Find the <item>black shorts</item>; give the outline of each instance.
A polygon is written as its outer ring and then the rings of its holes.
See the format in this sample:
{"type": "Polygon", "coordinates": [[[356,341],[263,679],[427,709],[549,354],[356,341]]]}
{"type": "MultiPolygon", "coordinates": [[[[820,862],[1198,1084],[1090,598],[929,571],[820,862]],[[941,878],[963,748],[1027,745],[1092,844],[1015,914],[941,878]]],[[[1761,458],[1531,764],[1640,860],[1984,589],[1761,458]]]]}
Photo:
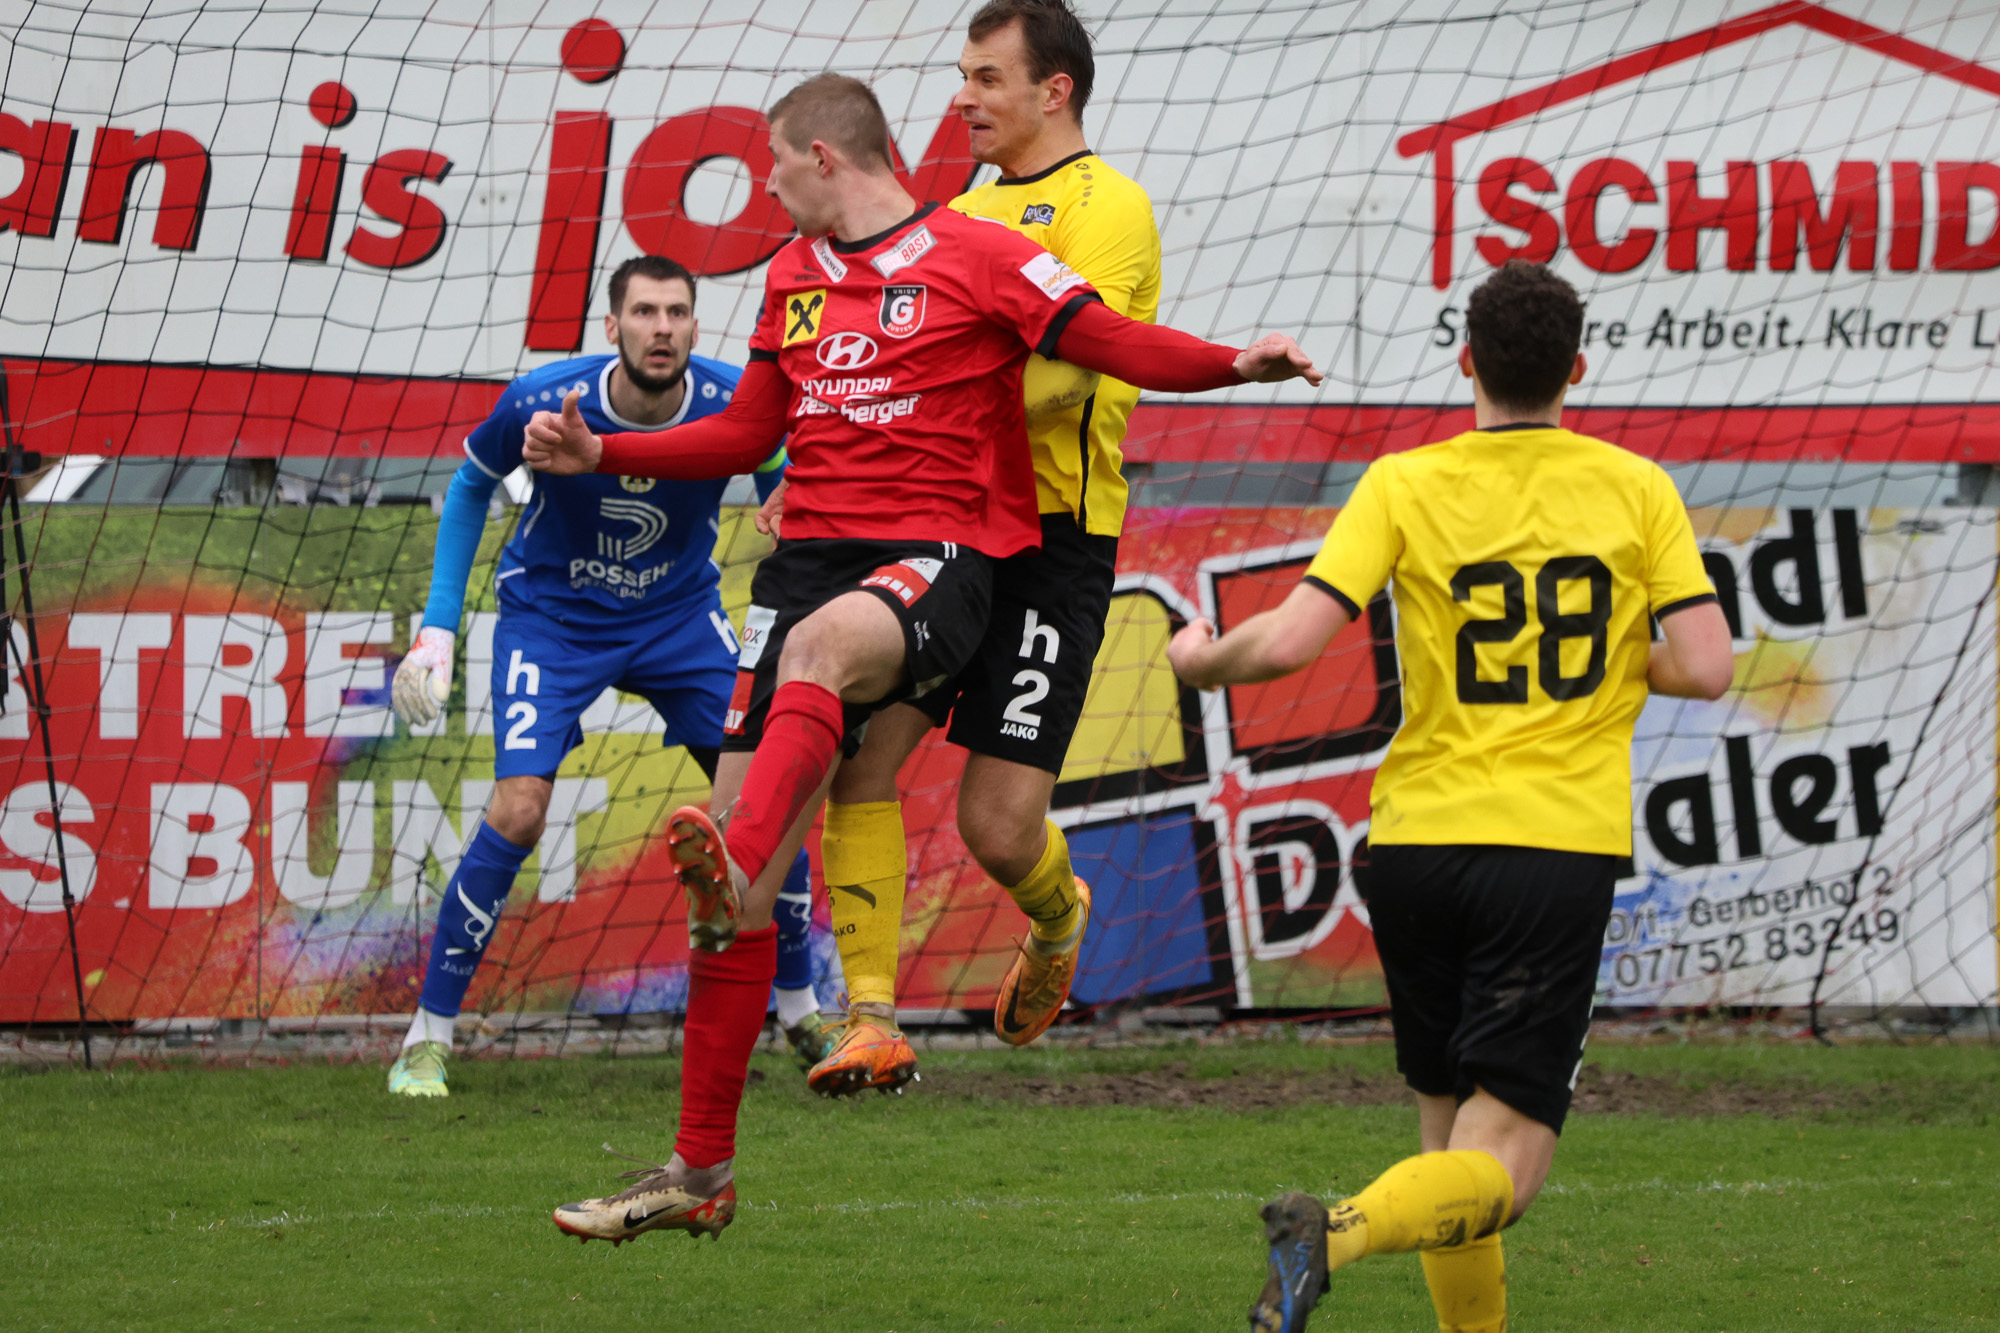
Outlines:
{"type": "Polygon", "coordinates": [[[1417,1093],[1466,1099],[1481,1088],[1508,1106],[1560,1133],[1571,1099],[1588,1031],[1620,857],[1531,848],[1485,845],[1370,845],[1368,871],[1359,877],[1390,997],[1399,1071],[1417,1093]]]}
{"type": "Polygon", "coordinates": [[[1059,774],[1083,709],[1116,578],[1117,537],[1086,534],[1070,514],[1043,514],[1041,547],[995,562],[992,610],[984,640],[972,661],[952,683],[912,701],[939,727],[950,717],[949,741],[967,750],[1059,774]]]}
{"type": "Polygon", "coordinates": [[[753,578],[735,685],[725,718],[722,747],[726,753],[755,750],[775,690],[778,666],[787,635],[802,620],[837,597],[858,590],[873,594],[897,616],[905,641],[906,683],[877,702],[846,705],[847,751],[850,755],[869,716],[879,708],[946,685],[972,658],[984,633],[991,597],[993,560],[960,544],[822,538],[783,541],[760,563],[753,578]]]}

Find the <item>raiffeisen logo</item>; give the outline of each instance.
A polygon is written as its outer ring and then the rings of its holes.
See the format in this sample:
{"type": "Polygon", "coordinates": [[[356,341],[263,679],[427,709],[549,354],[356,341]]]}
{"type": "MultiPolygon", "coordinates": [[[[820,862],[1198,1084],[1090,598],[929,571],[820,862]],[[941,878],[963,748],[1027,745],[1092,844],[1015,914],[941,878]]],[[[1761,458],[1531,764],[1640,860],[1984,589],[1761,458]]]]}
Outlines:
{"type": "MultiPolygon", "coordinates": [[[[1982,116],[1965,116],[1967,97],[1989,99],[2000,113],[2000,72],[1809,3],[1784,3],[1636,51],[1406,134],[1396,144],[1403,157],[1428,157],[1432,175],[1431,282],[1436,289],[1517,257],[1546,263],[1564,255],[1597,275],[1856,271],[1890,274],[1981,272],[2000,267],[2000,168],[1982,116]],[[1477,206],[1465,209],[1467,186],[1477,206]]],[[[1911,346],[1936,335],[1919,322],[1899,321],[1898,339],[1911,346]]]]}

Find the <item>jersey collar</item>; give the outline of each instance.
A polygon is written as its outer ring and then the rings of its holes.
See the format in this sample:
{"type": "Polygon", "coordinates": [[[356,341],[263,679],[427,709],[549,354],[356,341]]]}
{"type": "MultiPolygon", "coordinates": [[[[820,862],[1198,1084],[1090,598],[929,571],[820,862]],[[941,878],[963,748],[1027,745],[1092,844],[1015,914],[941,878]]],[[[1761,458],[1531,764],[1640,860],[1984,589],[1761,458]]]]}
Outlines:
{"type": "Polygon", "coordinates": [[[665,422],[651,425],[628,422],[617,414],[612,406],[609,379],[613,369],[619,362],[619,355],[614,353],[600,372],[598,391],[600,409],[607,418],[622,430],[636,432],[653,432],[681,424],[685,420],[698,387],[695,365],[691,356],[683,381],[685,391],[679,408],[672,418],[665,422]]]}
{"type": "Polygon", "coordinates": [[[1534,430],[1558,430],[1562,427],[1535,422],[1515,422],[1482,428],[1475,428],[1475,433],[1499,433],[1534,430]]]}
{"type": "Polygon", "coordinates": [[[900,231],[921,221],[937,209],[938,203],[930,202],[925,204],[909,217],[874,235],[849,242],[844,242],[828,237],[828,244],[834,252],[845,255],[858,254],[881,244],[900,231]]]}
{"type": "Polygon", "coordinates": [[[1040,181],[1084,158],[1094,156],[1093,151],[1087,148],[1064,158],[1041,171],[1030,175],[1018,177],[1000,177],[994,182],[997,186],[1014,186],[1030,184],[1040,181]]]}

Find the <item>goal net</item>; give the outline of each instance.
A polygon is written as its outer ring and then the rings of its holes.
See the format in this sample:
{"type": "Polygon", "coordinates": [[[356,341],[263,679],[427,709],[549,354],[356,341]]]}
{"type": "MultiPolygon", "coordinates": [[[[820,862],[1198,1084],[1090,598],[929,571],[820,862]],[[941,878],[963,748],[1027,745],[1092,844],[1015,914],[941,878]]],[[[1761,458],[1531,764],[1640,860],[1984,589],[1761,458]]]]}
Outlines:
{"type": "MultiPolygon", "coordinates": [[[[1468,428],[1470,391],[1457,369],[1467,292],[1511,256],[1549,261],[1586,296],[1588,369],[1566,423],[1664,463],[1685,497],[1736,643],[1736,684],[1719,702],[1652,700],[1634,742],[1634,851],[1604,946],[1600,1003],[1643,1010],[1806,1007],[1886,1022],[1954,1022],[1995,1005],[1996,516],[2000,421],[2000,26],[1989,8],[1945,3],[1241,3],[1086,2],[1098,51],[1088,142],[1152,196],[1165,263],[1161,321],[1227,343],[1288,331],[1327,368],[1327,383],[1141,401],[1124,447],[1132,493],[1108,633],[1053,808],[1097,903],[1074,997],[1081,1006],[1228,1014],[1368,1011],[1386,1003],[1363,902],[1370,781],[1403,711],[1388,600],[1300,677],[1206,695],[1180,688],[1163,662],[1167,637],[1196,614],[1229,626],[1285,596],[1369,460],[1468,428]]],[[[492,788],[492,564],[529,491],[518,476],[495,501],[462,629],[461,675],[441,722],[414,733],[390,713],[386,685],[424,606],[441,495],[468,434],[519,372],[601,346],[607,272],[637,253],[669,254],[698,273],[703,353],[740,364],[785,217],[767,197],[763,108],[802,76],[831,67],[876,87],[913,194],[942,201],[984,178],[949,107],[970,4],[924,0],[766,0],[732,9],[604,0],[587,21],[556,4],[243,4],[191,8],[36,0],[0,19],[0,380],[25,502],[4,531],[7,651],[0,748],[0,1023],[179,1027],[214,1019],[326,1027],[413,1009],[439,896],[492,788]]],[[[675,1011],[685,999],[685,918],[660,837],[664,813],[707,789],[641,700],[606,692],[557,778],[548,828],[498,928],[467,1010],[570,1027],[675,1011]]],[[[907,1010],[948,1016],[988,1005],[1023,925],[954,829],[961,753],[933,739],[904,774],[911,871],[900,991],[907,1010]]],[[[733,615],[763,552],[737,485],[715,546],[733,615]]],[[[817,944],[827,1001],[839,987],[823,925],[817,944]]]]}

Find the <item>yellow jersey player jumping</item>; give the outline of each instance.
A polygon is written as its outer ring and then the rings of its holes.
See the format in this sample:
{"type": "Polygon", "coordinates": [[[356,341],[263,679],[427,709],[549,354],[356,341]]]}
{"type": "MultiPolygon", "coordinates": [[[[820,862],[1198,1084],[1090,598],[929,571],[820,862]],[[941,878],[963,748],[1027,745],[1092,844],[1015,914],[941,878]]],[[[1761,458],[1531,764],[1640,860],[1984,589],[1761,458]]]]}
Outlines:
{"type": "Polygon", "coordinates": [[[1474,431],[1372,464],[1289,599],[1215,640],[1205,620],[1179,633],[1167,650],[1178,677],[1199,689],[1270,680],[1304,669],[1383,586],[1392,582],[1406,716],[1373,782],[1368,868],[1361,883],[1389,993],[1399,1068],[1417,1096],[1422,1149],[1331,1210],[1310,1195],[1292,1192],[1265,1206],[1269,1278],[1249,1318],[1258,1333],[1298,1333],[1328,1285],[1328,1272],[1369,1255],[1419,1250],[1441,1328],[1451,1333],[1501,1333],[1507,1322],[1499,1230],[1519,1219],[1545,1181],[1580,1063],[1619,863],[1632,854],[1630,742],[1646,693],[1717,699],[1733,676],[1731,639],[1675,486],[1656,464],[1559,427],[1564,394],[1583,375],[1582,308],[1571,286],[1542,266],[1513,261],[1471,294],[1460,369],[1474,381],[1474,431]]]}
{"type": "MultiPolygon", "coordinates": [[[[876,715],[858,755],[838,769],[826,810],[821,854],[852,1007],[833,1052],[808,1074],[812,1087],[830,1095],[899,1086],[915,1072],[915,1055],[895,1024],[895,981],[908,865],[896,774],[926,734],[950,718],[949,741],[970,751],[960,790],[957,825],[970,852],[1030,919],[1029,939],[1002,984],[995,1006],[995,1030],[1007,1042],[1025,1046],[1049,1026],[1067,1001],[1089,913],[1088,888],[1074,877],[1063,834],[1046,813],[1083,705],[1109,607],[1126,500],[1121,445],[1137,388],[1035,355],[1023,378],[1042,529],[1041,546],[997,565],[990,625],[975,661],[953,683],[876,715]]],[[[1064,0],[991,0],[972,17],[960,64],[965,83],[953,104],[968,126],[973,156],[1001,168],[1001,177],[952,201],[952,209],[1026,234],[1092,283],[1110,309],[1144,323],[1155,320],[1160,295],[1160,241],[1145,191],[1088,150],[1079,121],[1095,76],[1090,37],[1064,0]]]]}

